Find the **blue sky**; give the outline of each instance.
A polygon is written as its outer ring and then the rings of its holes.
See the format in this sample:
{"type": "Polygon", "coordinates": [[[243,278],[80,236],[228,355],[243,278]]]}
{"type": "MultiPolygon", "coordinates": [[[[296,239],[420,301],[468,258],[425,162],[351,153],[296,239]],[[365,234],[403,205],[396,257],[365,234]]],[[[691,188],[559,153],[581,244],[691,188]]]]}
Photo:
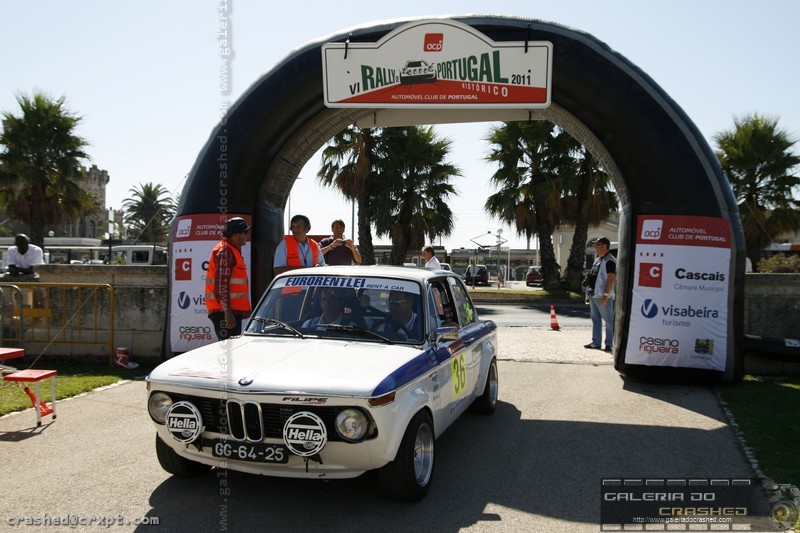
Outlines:
{"type": "MultiPolygon", "coordinates": [[[[779,118],[779,123],[795,139],[800,139],[800,122],[797,23],[800,18],[800,2],[789,0],[742,1],[718,0],[655,2],[644,0],[537,1],[407,0],[403,2],[347,1],[265,3],[252,0],[229,0],[232,51],[232,94],[221,96],[218,84],[220,61],[217,42],[220,0],[111,2],[48,1],[0,3],[0,19],[4,20],[0,110],[18,113],[15,95],[43,91],[54,97],[65,96],[69,109],[84,118],[78,132],[88,140],[93,163],[110,173],[107,204],[119,208],[133,186],[154,181],[179,194],[185,177],[219,117],[220,100],[233,101],[296,47],[347,28],[387,19],[486,13],[543,19],[583,30],[604,41],[650,75],[683,108],[711,144],[714,134],[733,127],[733,118],[755,112],[779,118]]],[[[494,169],[482,161],[488,146],[483,142],[489,123],[436,126],[438,133],[453,140],[452,161],[461,166],[465,174],[455,184],[461,195],[451,202],[457,217],[455,235],[441,240],[448,249],[471,245],[469,239],[504,227],[483,213],[483,200],[493,192],[487,181],[494,169]]],[[[350,205],[335,192],[317,185],[315,176],[318,160],[312,159],[293,188],[291,212],[308,214],[312,221],[312,233],[324,233],[333,218],[345,218],[350,235],[350,205]]],[[[524,239],[512,238],[510,245],[524,248],[524,239]]],[[[503,237],[510,238],[514,232],[505,226],[503,237]]]]}

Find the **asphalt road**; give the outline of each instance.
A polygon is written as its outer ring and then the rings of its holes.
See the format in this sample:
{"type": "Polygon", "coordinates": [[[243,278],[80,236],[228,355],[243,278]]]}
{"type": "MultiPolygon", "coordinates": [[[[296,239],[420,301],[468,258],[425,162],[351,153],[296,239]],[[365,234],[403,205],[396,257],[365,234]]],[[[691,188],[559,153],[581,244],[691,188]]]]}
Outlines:
{"type": "Polygon", "coordinates": [[[145,531],[155,527],[134,524],[134,520],[157,521],[160,531],[479,531],[550,532],[599,531],[601,477],[753,477],[752,468],[743,455],[712,391],[702,386],[656,385],[622,379],[611,365],[611,355],[581,348],[588,326],[564,327],[560,332],[537,326],[500,327],[500,404],[494,416],[465,415],[437,441],[437,460],[434,483],[426,499],[418,504],[402,504],[384,499],[372,474],[353,480],[323,482],[271,478],[221,471],[193,480],[173,478],[161,470],[154,453],[154,431],[146,410],[145,382],[133,381],[58,403],[58,419],[36,430],[32,410],[0,418],[0,474],[4,483],[0,531],[145,531]],[[12,526],[19,520],[70,517],[85,521],[104,517],[114,523],[73,528],[12,526]]]}

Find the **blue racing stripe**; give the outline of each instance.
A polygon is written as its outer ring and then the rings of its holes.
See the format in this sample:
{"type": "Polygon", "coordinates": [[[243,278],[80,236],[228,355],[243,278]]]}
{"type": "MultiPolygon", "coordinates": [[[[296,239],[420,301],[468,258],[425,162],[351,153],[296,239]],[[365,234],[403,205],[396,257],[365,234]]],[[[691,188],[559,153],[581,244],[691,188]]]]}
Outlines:
{"type": "Polygon", "coordinates": [[[421,353],[413,359],[400,367],[384,379],[376,388],[372,394],[373,397],[380,396],[389,393],[419,377],[437,366],[438,362],[433,349],[431,348],[421,353]]]}

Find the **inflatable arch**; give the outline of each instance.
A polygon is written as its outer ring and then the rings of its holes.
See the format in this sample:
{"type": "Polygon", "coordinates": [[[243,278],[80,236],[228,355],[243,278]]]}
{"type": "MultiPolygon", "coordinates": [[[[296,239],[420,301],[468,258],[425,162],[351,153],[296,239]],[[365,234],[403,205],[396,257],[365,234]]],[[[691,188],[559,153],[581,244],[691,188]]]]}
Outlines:
{"type": "Polygon", "coordinates": [[[620,220],[615,348],[615,368],[622,373],[733,382],[742,374],[741,340],[743,336],[744,241],[733,191],[705,139],[677,104],[646,74],[593,36],[570,28],[538,20],[493,16],[466,16],[443,19],[466,25],[495,42],[545,41],[552,43],[552,103],[547,108],[407,110],[384,108],[332,108],[324,106],[322,48],[325,43],[373,43],[410,21],[394,21],[356,28],[297,49],[250,87],[225,115],[198,156],[182,195],[172,241],[171,312],[185,296],[176,285],[180,277],[180,220],[190,215],[232,213],[252,216],[251,252],[252,293],[255,300],[271,281],[273,252],[284,234],[284,207],[295,179],[306,162],[336,133],[352,123],[367,127],[483,121],[501,121],[547,119],[561,126],[584,144],[611,174],[622,204],[620,220]],[[711,266],[712,272],[693,272],[691,268],[679,268],[684,289],[702,279],[719,305],[706,304],[702,293],[687,305],[636,293],[642,284],[673,283],[674,259],[645,260],[643,235],[665,245],[666,231],[681,233],[688,239],[695,233],[722,242],[722,266],[711,266]],[[678,339],[679,330],[688,323],[716,319],[711,332],[678,339]],[[681,366],[669,362],[669,350],[678,351],[676,343],[697,362],[681,366]],[[674,330],[632,328],[632,321],[639,324],[655,316],[674,330]],[[642,282],[645,267],[663,266],[663,277],[642,282]],[[661,364],[649,365],[646,357],[657,357],[661,364]],[[639,358],[625,357],[638,350],[639,358]]]}

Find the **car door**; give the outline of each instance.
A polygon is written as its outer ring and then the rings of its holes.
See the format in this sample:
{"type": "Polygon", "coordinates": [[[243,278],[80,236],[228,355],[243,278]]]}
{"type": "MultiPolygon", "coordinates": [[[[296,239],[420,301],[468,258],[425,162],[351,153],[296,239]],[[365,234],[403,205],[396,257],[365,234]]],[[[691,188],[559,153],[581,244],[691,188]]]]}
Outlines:
{"type": "Polygon", "coordinates": [[[465,403],[470,395],[468,362],[472,359],[468,348],[464,343],[460,336],[461,326],[450,287],[446,279],[431,280],[428,286],[430,331],[435,332],[447,328],[454,330],[449,336],[453,338],[444,338],[438,343],[434,343],[433,348],[438,363],[436,379],[437,383],[435,399],[436,412],[434,421],[437,426],[437,433],[449,426],[463,411],[466,407],[465,403]]]}
{"type": "Polygon", "coordinates": [[[468,394],[475,390],[481,368],[481,361],[487,329],[483,323],[478,320],[477,312],[463,283],[455,278],[448,278],[448,283],[460,325],[459,337],[466,346],[467,381],[466,383],[468,394]]]}

